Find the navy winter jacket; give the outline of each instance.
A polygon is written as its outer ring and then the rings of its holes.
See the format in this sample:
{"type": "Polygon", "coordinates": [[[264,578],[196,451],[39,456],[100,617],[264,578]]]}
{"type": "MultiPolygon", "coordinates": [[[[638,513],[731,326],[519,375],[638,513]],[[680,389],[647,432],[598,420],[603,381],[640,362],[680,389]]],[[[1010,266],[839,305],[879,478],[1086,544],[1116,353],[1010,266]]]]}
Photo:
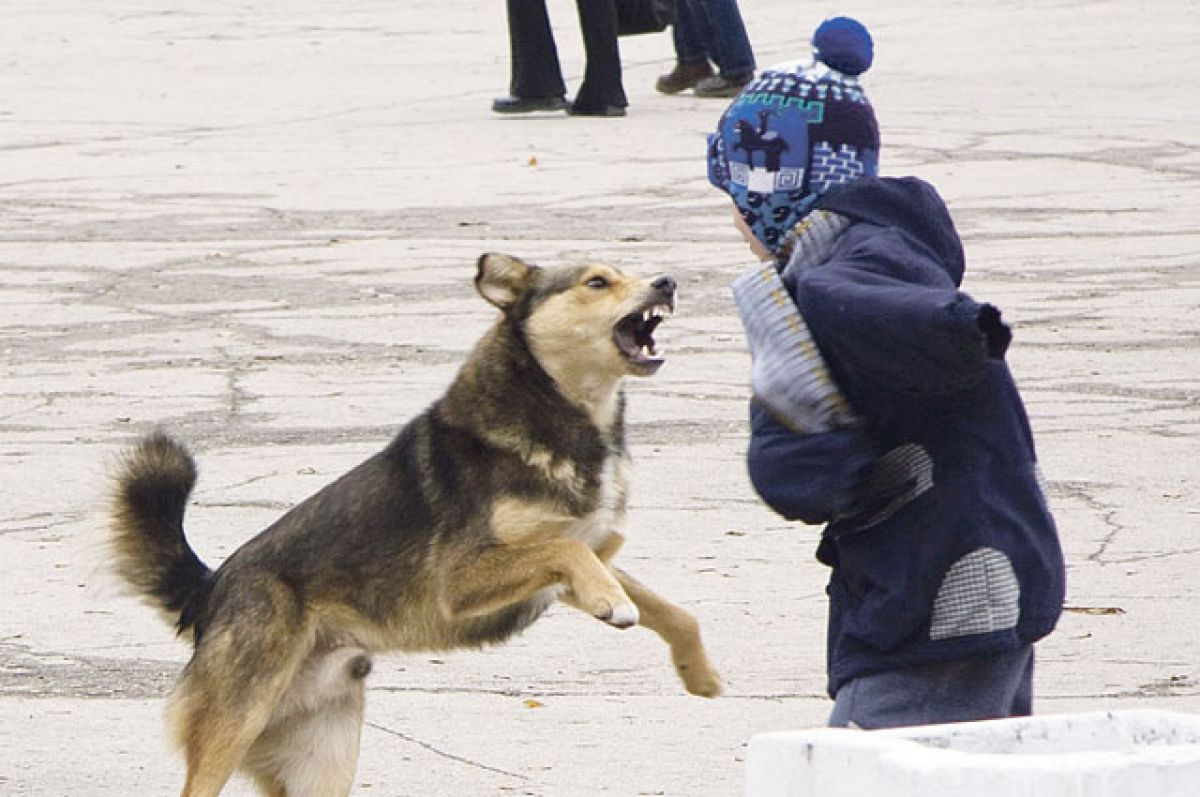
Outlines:
{"type": "Polygon", "coordinates": [[[816,555],[831,568],[828,666],[830,695],[853,677],[925,663],[1011,650],[1043,637],[1053,629],[1061,612],[1066,577],[1058,537],[1039,482],[1034,445],[1024,408],[1003,356],[1011,335],[994,307],[979,304],[958,289],[965,269],[962,247],[945,206],[932,187],[916,179],[862,179],[829,191],[816,206],[851,218],[827,261],[802,273],[790,290],[833,377],[865,426],[807,435],[790,432],[758,404],[752,404],[752,437],[747,461],[752,482],[766,502],[787,518],[827,523],[816,555]]]}

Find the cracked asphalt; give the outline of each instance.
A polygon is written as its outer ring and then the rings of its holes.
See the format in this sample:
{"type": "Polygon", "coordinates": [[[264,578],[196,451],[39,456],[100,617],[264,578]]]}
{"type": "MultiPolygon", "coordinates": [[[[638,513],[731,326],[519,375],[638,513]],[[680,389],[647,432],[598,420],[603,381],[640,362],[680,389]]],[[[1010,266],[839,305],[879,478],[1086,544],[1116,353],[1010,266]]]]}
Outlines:
{"type": "MultiPolygon", "coordinates": [[[[187,520],[190,539],[213,564],[287,508],[371,453],[446,385],[491,313],[470,287],[476,257],[500,250],[545,263],[600,259],[645,273],[668,271],[682,284],[680,310],[660,334],[670,358],[660,375],[629,386],[636,475],[625,566],[698,615],[729,692],[714,702],[685,696],[657,639],[639,629],[621,633],[558,607],[513,643],[481,652],[382,657],[371,679],[356,795],[718,796],[740,792],[744,743],[755,732],[823,724],[824,571],[812,558],[817,531],[783,522],[758,505],[743,473],[747,356],[727,288],[748,257],[703,169],[704,138],[723,105],[651,88],[673,59],[667,35],[622,40],[630,114],[626,119],[495,118],[487,105],[508,86],[503,6],[447,0],[264,3],[8,0],[0,42],[0,794],[23,795],[169,793],[181,783],[181,764],[162,737],[162,701],[188,652],[153,612],[122,593],[104,568],[105,471],[122,445],[158,425],[176,432],[197,450],[202,476],[187,520]]],[[[852,9],[875,33],[878,60],[864,81],[883,125],[883,172],[920,175],[940,187],[961,229],[968,254],[967,291],[1000,306],[1017,333],[1010,357],[1027,402],[1069,563],[1068,607],[1057,632],[1039,646],[1035,707],[1042,712],[1141,707],[1200,712],[1200,106],[1195,101],[1200,16],[1186,0],[1163,0],[1150,12],[1120,1],[1031,0],[997,5],[865,1],[852,9]]],[[[761,66],[801,55],[808,30],[841,7],[761,0],[741,4],[761,66]]],[[[583,64],[572,4],[550,0],[568,84],[576,87],[583,64]]]]}

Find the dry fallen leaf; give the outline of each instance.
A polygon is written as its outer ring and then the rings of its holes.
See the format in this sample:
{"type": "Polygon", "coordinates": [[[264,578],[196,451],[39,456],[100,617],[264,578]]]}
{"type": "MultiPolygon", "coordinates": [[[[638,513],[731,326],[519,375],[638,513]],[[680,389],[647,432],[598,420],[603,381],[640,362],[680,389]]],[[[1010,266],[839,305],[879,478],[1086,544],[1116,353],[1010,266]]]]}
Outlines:
{"type": "Polygon", "coordinates": [[[534,709],[544,707],[545,704],[535,699],[528,699],[524,701],[524,706],[528,708],[534,709]]]}
{"type": "Polygon", "coordinates": [[[1111,607],[1107,606],[1103,607],[1081,606],[1065,606],[1064,611],[1070,613],[1092,615],[1121,615],[1125,613],[1125,610],[1119,607],[1111,607]]]}

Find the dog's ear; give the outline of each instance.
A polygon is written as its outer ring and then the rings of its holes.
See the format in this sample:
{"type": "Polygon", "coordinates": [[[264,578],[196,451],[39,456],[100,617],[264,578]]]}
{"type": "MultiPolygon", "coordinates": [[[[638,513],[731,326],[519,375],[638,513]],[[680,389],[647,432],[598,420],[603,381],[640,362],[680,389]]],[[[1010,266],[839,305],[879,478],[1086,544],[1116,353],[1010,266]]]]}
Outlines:
{"type": "Polygon", "coordinates": [[[494,305],[504,310],[513,305],[531,285],[536,268],[517,258],[502,254],[486,253],[478,259],[475,283],[476,287],[481,296],[494,305]]]}

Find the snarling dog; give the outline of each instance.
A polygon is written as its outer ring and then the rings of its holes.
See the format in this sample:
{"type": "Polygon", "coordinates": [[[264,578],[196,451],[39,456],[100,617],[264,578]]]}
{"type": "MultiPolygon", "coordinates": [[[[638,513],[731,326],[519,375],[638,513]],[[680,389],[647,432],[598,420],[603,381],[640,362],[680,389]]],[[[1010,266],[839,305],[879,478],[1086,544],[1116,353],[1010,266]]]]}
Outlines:
{"type": "Polygon", "coordinates": [[[476,288],[501,311],[442,397],[404,427],[387,447],[304,501],[238,549],[214,572],[199,559],[184,537],[183,514],[197,476],[193,458],[180,443],[157,431],[127,452],[116,470],[112,536],[116,568],[138,592],[164,611],[195,649],[170,698],[169,721],[187,759],[185,797],[212,797],[239,768],[268,795],[294,797],[347,795],[353,783],[364,711],[364,682],[377,652],[442,650],[498,643],[531,624],[557,599],[620,629],[640,623],[664,638],[687,691],[714,697],[722,688],[692,616],[608,563],[622,545],[630,462],[625,439],[623,377],[653,375],[663,363],[652,333],[674,307],[675,281],[663,275],[646,281],[601,264],[542,269],[506,255],[487,254],[478,259],[476,288]]]}

